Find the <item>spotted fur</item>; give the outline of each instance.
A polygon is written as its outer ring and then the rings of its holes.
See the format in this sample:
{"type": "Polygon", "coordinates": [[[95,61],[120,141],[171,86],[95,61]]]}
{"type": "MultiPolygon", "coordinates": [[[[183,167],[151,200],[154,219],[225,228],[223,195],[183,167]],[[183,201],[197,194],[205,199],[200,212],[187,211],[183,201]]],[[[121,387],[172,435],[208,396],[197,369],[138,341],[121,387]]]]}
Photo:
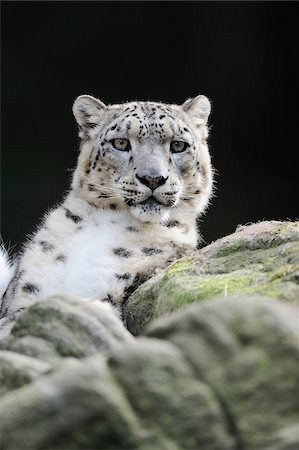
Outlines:
{"type": "MultiPolygon", "coordinates": [[[[206,97],[202,96],[187,100],[183,105],[173,105],[151,102],[134,102],[106,106],[99,100],[87,95],[78,97],[72,108],[78,124],[81,141],[78,163],[73,176],[71,190],[60,206],[53,210],[44,217],[43,223],[19,256],[14,275],[3,298],[1,310],[1,323],[3,329],[8,331],[19,312],[36,302],[54,295],[69,294],[111,303],[114,308],[119,308],[129,295],[158,268],[162,268],[171,262],[196,248],[198,237],[196,219],[205,209],[212,193],[212,170],[207,144],[208,131],[207,122],[210,111],[210,104],[206,97]]],[[[4,280],[1,292],[6,289],[4,280]]]]}

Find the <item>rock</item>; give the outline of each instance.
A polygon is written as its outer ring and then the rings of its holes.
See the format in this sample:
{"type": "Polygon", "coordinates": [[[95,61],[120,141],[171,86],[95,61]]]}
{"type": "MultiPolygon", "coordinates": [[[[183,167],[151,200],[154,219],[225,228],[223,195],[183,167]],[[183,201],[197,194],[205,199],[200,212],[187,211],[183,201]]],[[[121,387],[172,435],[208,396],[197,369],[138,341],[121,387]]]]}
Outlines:
{"type": "Polygon", "coordinates": [[[67,360],[52,374],[40,378],[30,385],[5,396],[0,403],[0,411],[5,411],[1,425],[3,449],[31,449],[41,448],[86,449],[90,448],[105,449],[182,449],[212,448],[216,450],[233,449],[233,440],[225,428],[221,409],[211,389],[206,385],[196,380],[179,351],[172,344],[145,339],[127,346],[126,350],[117,352],[108,364],[101,356],[94,356],[84,360],[67,360]]]}
{"type": "Polygon", "coordinates": [[[41,377],[34,382],[3,397],[0,403],[2,440],[2,449],[50,449],[136,448],[139,430],[138,420],[123,395],[120,387],[115,383],[108,370],[106,360],[100,355],[84,360],[66,359],[56,371],[50,375],[41,377]]]}
{"type": "Polygon", "coordinates": [[[113,311],[109,304],[68,297],[53,297],[43,302],[37,303],[24,312],[15,324],[10,336],[0,341],[0,348],[17,352],[48,361],[56,360],[62,357],[72,357],[81,358],[100,353],[107,355],[113,349],[132,339],[131,335],[123,326],[121,321],[113,311]]]}
{"type": "Polygon", "coordinates": [[[223,298],[229,295],[237,295],[258,294],[286,301],[299,303],[299,223],[270,221],[246,226],[238,227],[236,232],[213,243],[189,256],[174,263],[156,277],[141,285],[128,300],[124,307],[124,314],[128,328],[134,335],[140,334],[147,324],[153,319],[177,310],[188,304],[219,296],[223,298]]]}
{"type": "Polygon", "coordinates": [[[212,390],[226,416],[226,425],[236,440],[236,448],[260,450],[267,448],[274,450],[286,449],[299,444],[298,424],[299,402],[299,385],[298,368],[299,348],[298,309],[273,300],[256,296],[245,296],[241,298],[228,298],[205,301],[200,305],[193,305],[168,317],[162,318],[153,323],[147,333],[148,337],[157,338],[169,341],[180,349],[185,358],[191,365],[197,378],[205,382],[212,390]]]}
{"type": "Polygon", "coordinates": [[[297,415],[298,411],[298,386],[297,364],[299,353],[296,307],[269,299],[251,296],[240,299],[232,298],[209,300],[155,321],[149,329],[147,335],[125,343],[122,348],[115,348],[108,360],[99,354],[83,359],[65,358],[49,375],[42,375],[29,384],[4,395],[0,401],[2,440],[2,450],[19,448],[26,449],[122,449],[126,448],[142,450],[168,449],[259,450],[290,450],[298,445],[297,415]]]}
{"type": "Polygon", "coordinates": [[[217,241],[186,258],[178,261],[140,287],[128,300],[123,311],[129,328],[135,334],[145,334],[136,338],[131,335],[108,304],[68,297],[54,297],[32,306],[19,317],[12,330],[11,335],[0,341],[0,394],[1,446],[2,450],[25,449],[91,449],[182,450],[294,450],[299,447],[298,396],[299,317],[298,313],[299,223],[279,222],[265,222],[236,229],[235,233],[217,241]]]}
{"type": "Polygon", "coordinates": [[[6,351],[0,351],[0,396],[10,391],[20,387],[30,382],[38,376],[48,372],[52,369],[51,365],[45,362],[17,353],[6,351]]]}
{"type": "Polygon", "coordinates": [[[119,352],[109,360],[109,364],[115,378],[118,382],[140,421],[141,426],[147,433],[147,440],[139,443],[138,448],[143,449],[146,443],[152,449],[172,448],[183,449],[212,449],[217,450],[234,449],[234,438],[229,433],[225,426],[224,413],[215,395],[208,384],[196,378],[182,352],[175,346],[161,340],[140,338],[130,344],[126,345],[124,352],[119,352]]]}

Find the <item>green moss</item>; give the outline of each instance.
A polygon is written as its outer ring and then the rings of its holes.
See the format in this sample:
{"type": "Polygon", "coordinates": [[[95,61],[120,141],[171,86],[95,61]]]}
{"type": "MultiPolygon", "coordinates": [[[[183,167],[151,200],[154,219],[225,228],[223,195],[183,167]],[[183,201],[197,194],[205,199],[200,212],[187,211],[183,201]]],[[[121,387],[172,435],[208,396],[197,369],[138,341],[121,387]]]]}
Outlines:
{"type": "Polygon", "coordinates": [[[156,297],[156,304],[153,313],[154,317],[174,311],[184,306],[194,302],[199,302],[203,300],[217,296],[224,296],[241,292],[245,287],[253,285],[256,281],[256,277],[251,275],[246,271],[240,271],[229,274],[215,275],[207,275],[196,277],[187,277],[187,282],[181,283],[181,277],[176,276],[166,282],[162,283],[159,293],[156,297]]]}
{"type": "Polygon", "coordinates": [[[225,297],[231,295],[261,294],[274,298],[295,302],[299,297],[299,288],[297,287],[299,278],[299,259],[298,224],[290,223],[274,223],[266,225],[261,225],[260,232],[256,225],[253,233],[248,226],[248,235],[245,227],[239,228],[240,233],[219,241],[217,246],[214,242],[211,255],[204,248],[186,258],[177,261],[167,268],[161,278],[150,285],[145,285],[138,290],[134,299],[134,303],[128,302],[127,311],[132,311],[135,319],[137,318],[139,325],[148,323],[151,319],[179,309],[192,302],[198,302],[214,297],[225,297]]]}
{"type": "MultiPolygon", "coordinates": [[[[224,242],[219,249],[216,256],[228,256],[234,253],[242,251],[242,252],[247,249],[251,250],[258,250],[273,249],[287,242],[298,241],[299,232],[299,228],[297,224],[291,223],[283,223],[275,229],[258,237],[249,240],[244,237],[243,239],[236,239],[226,243],[224,242]]],[[[238,231],[244,231],[245,227],[241,227],[243,226],[237,228],[238,231]]]]}
{"type": "Polygon", "coordinates": [[[191,268],[193,263],[194,255],[192,255],[188,257],[177,261],[170,265],[165,271],[163,279],[167,280],[168,279],[174,275],[179,274],[180,274],[187,271],[191,268]]]}
{"type": "Polygon", "coordinates": [[[244,271],[240,270],[226,274],[214,275],[207,275],[204,277],[199,277],[196,281],[192,287],[197,293],[197,299],[203,299],[213,297],[218,295],[223,296],[230,295],[240,291],[246,287],[250,286],[256,282],[256,276],[250,272],[245,270],[244,271]]]}
{"type": "MultiPolygon", "coordinates": [[[[294,265],[290,264],[285,264],[275,271],[274,272],[269,279],[270,282],[278,279],[282,279],[287,276],[293,273],[296,269],[296,268],[294,265]]],[[[299,270],[299,266],[298,265],[297,270],[299,270]]]]}
{"type": "Polygon", "coordinates": [[[299,222],[295,223],[291,222],[283,222],[279,227],[277,231],[277,232],[284,241],[298,241],[299,235],[299,222]]]}
{"type": "Polygon", "coordinates": [[[245,289],[240,293],[245,295],[248,294],[260,294],[269,297],[282,300],[292,301],[298,304],[299,296],[299,288],[290,282],[282,282],[279,280],[275,280],[271,283],[267,282],[263,283],[250,288],[245,289]]]}
{"type": "Polygon", "coordinates": [[[242,251],[246,249],[246,242],[243,240],[235,240],[228,243],[224,243],[222,247],[220,247],[218,252],[217,253],[217,257],[227,256],[237,252],[242,251]]]}
{"type": "Polygon", "coordinates": [[[162,285],[156,300],[156,306],[153,297],[151,303],[152,312],[151,317],[156,317],[174,311],[194,302],[200,302],[207,299],[215,297],[225,297],[231,295],[262,294],[272,298],[289,299],[296,299],[299,295],[299,288],[296,288],[293,283],[281,280],[278,276],[279,273],[284,274],[289,273],[293,266],[283,268],[277,271],[277,277],[269,280],[267,274],[258,271],[242,270],[224,274],[206,275],[195,277],[187,277],[187,282],[181,283],[181,277],[174,277],[162,285]]]}
{"type": "Polygon", "coordinates": [[[45,339],[47,342],[51,342],[57,353],[63,356],[72,356],[78,358],[86,356],[84,349],[84,342],[85,338],[84,331],[81,326],[72,317],[65,306],[59,310],[52,305],[43,303],[35,305],[25,312],[16,324],[13,330],[14,336],[19,337],[26,335],[34,336],[45,339]]]}
{"type": "Polygon", "coordinates": [[[30,382],[31,380],[29,374],[25,371],[21,369],[16,368],[10,361],[1,360],[0,365],[0,397],[10,391],[20,387],[30,382]]]}

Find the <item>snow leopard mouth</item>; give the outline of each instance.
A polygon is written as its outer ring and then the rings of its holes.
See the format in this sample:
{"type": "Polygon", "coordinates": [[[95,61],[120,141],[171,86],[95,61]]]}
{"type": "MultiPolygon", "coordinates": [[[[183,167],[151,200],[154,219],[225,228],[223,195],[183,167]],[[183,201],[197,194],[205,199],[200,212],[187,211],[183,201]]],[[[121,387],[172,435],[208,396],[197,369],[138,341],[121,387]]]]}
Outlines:
{"type": "Polygon", "coordinates": [[[140,202],[133,202],[129,204],[127,203],[130,208],[132,215],[143,222],[147,222],[158,223],[165,215],[168,211],[171,206],[168,206],[158,200],[152,195],[147,198],[147,199],[140,202]]]}
{"type": "Polygon", "coordinates": [[[145,205],[149,207],[150,208],[152,208],[156,206],[166,206],[161,202],[159,201],[152,195],[145,200],[137,204],[141,205],[145,205]]]}
{"type": "Polygon", "coordinates": [[[150,209],[152,209],[156,207],[163,207],[167,206],[158,200],[152,195],[146,199],[140,202],[137,202],[131,199],[125,201],[128,206],[135,206],[133,207],[141,206],[145,206],[150,209]]]}

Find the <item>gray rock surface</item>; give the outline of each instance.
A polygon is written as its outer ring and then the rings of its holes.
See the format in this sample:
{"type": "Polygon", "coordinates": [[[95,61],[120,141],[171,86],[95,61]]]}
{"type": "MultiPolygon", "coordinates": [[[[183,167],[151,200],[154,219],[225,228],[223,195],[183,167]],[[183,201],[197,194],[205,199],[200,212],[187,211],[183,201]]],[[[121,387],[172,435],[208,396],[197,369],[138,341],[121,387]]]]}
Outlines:
{"type": "Polygon", "coordinates": [[[279,437],[284,429],[290,426],[295,427],[298,422],[299,404],[299,384],[298,369],[299,347],[298,309],[264,297],[252,296],[241,298],[229,298],[206,301],[199,305],[190,306],[185,310],[154,322],[148,331],[148,336],[170,341],[179,348],[193,369],[197,377],[209,385],[226,413],[227,423],[236,439],[236,448],[247,449],[282,448],[285,438],[279,437]]]}
{"type": "Polygon", "coordinates": [[[298,404],[299,381],[298,370],[299,345],[298,282],[299,239],[298,223],[265,222],[247,227],[239,227],[236,232],[175,263],[158,276],[141,286],[130,298],[124,310],[129,327],[134,334],[144,334],[134,339],[108,305],[66,297],[55,297],[33,306],[18,319],[10,336],[0,341],[0,393],[1,449],[53,449],[59,449],[218,450],[293,450],[299,447],[298,404]]]}
{"type": "Polygon", "coordinates": [[[97,301],[66,297],[51,297],[45,301],[36,304],[22,314],[14,326],[10,335],[0,341],[0,349],[17,352],[48,361],[54,361],[63,357],[70,357],[81,358],[100,353],[107,356],[112,349],[119,347],[125,342],[133,339],[131,334],[124,328],[120,319],[112,311],[111,306],[107,303],[101,303],[97,301]]]}

